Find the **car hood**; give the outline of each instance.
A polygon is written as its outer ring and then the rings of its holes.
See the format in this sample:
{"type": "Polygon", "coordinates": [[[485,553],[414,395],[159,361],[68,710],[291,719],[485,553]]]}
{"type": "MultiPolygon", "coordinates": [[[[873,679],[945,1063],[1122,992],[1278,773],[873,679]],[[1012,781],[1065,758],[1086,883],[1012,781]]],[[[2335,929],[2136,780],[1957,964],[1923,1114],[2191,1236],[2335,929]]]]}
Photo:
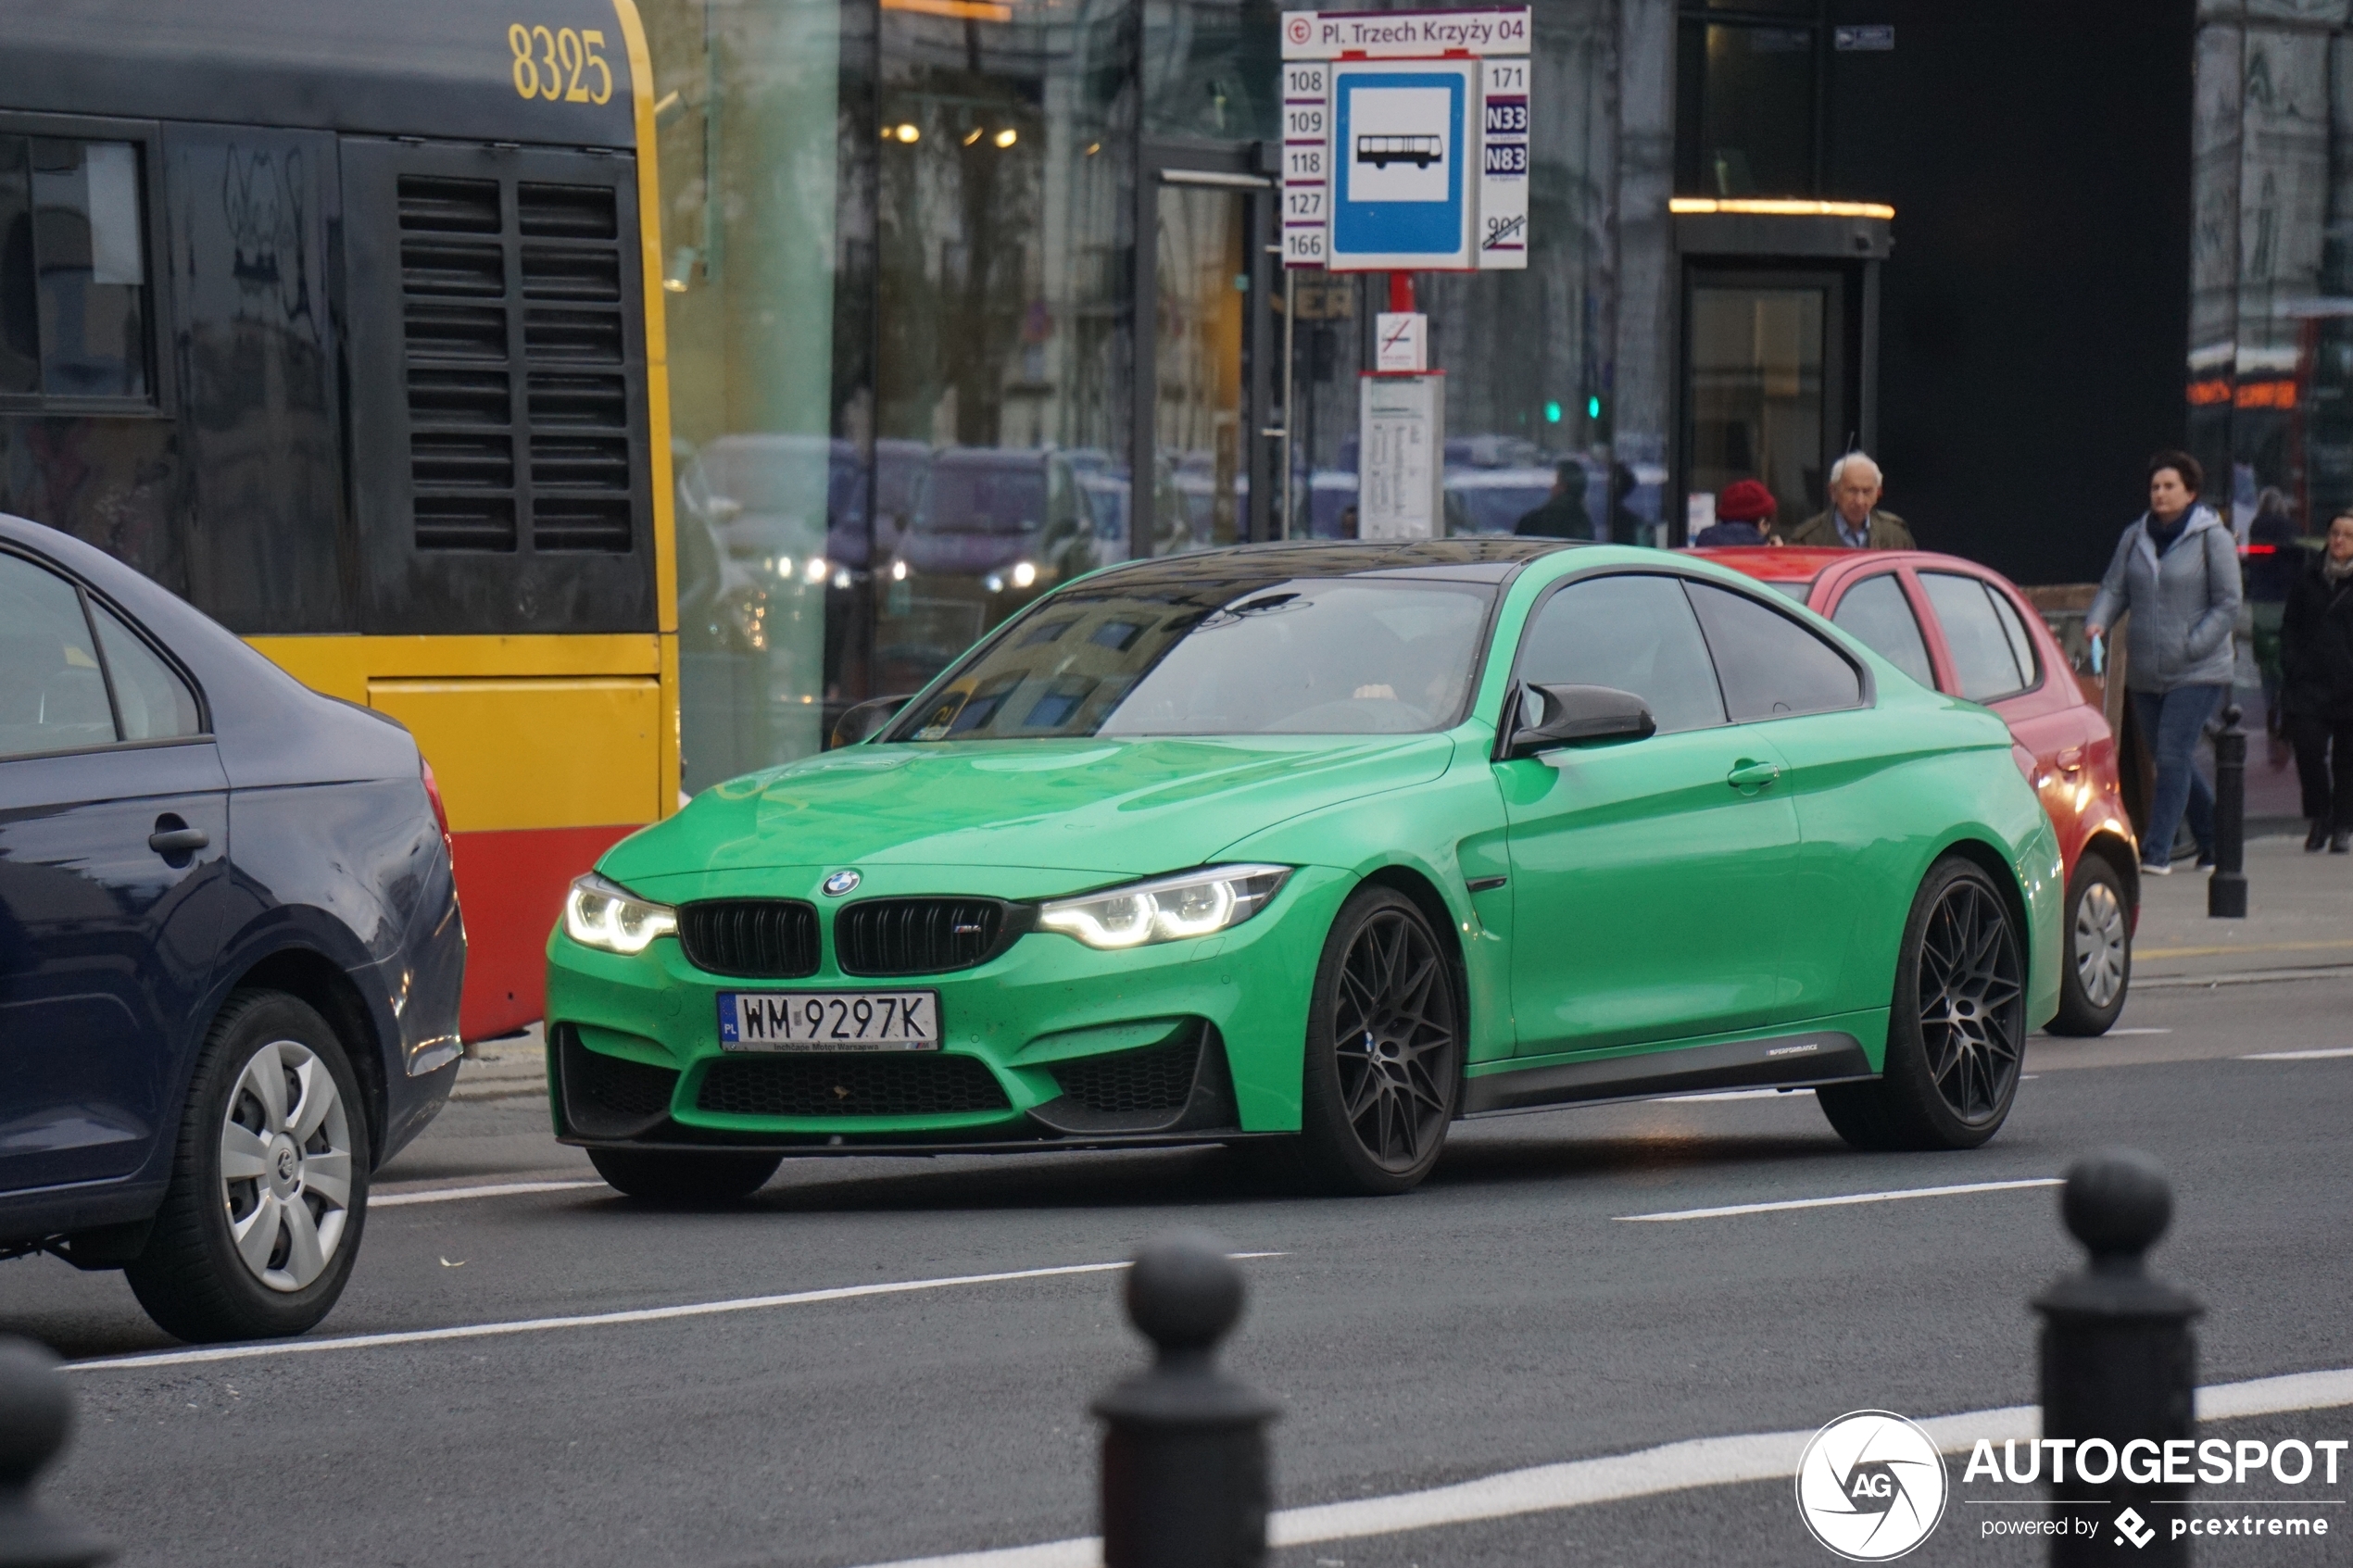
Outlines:
{"type": "Polygon", "coordinates": [[[599,861],[600,872],[623,883],[677,873],[767,868],[913,865],[1055,869],[1101,876],[1143,875],[1205,863],[1228,845],[1302,813],[1437,778],[1451,760],[1453,743],[1443,734],[1398,736],[1097,739],[858,746],[728,782],[701,793],[679,814],[626,838],[599,861]]]}

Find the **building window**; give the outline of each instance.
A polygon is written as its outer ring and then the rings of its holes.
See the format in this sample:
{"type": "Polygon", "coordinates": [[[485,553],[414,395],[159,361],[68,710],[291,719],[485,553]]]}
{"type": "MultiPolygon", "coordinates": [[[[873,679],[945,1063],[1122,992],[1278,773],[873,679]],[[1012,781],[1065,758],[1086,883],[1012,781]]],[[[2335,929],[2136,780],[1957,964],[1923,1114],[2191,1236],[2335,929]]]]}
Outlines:
{"type": "Polygon", "coordinates": [[[1678,44],[1677,188],[1681,194],[1722,197],[1812,195],[1818,187],[1818,112],[1822,31],[1816,5],[1805,0],[1793,4],[1743,6],[1739,11],[1686,1],[1678,44]]]}
{"type": "Polygon", "coordinates": [[[150,397],[151,320],[139,150],[133,143],[0,134],[0,396],[56,402],[150,397]]]}

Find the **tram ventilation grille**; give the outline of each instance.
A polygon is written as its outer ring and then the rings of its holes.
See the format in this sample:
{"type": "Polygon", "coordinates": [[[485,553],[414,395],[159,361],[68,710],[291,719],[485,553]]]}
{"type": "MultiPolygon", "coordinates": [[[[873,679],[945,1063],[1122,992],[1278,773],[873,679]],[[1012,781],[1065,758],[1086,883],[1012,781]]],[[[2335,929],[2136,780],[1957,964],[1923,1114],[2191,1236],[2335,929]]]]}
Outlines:
{"type": "Polygon", "coordinates": [[[835,919],[836,960],[846,974],[900,976],[946,972],[977,965],[994,956],[1008,927],[1007,906],[994,899],[922,897],[866,900],[845,907],[835,919]]]}
{"type": "Polygon", "coordinates": [[[1180,1110],[1190,1098],[1203,1039],[1198,1027],[1182,1039],[1162,1046],[1103,1057],[1057,1063],[1050,1071],[1065,1096],[1092,1111],[1108,1115],[1180,1110]]]}
{"type": "Polygon", "coordinates": [[[416,547],[422,550],[630,553],[637,533],[623,293],[624,277],[616,193],[603,186],[404,173],[397,180],[400,267],[416,547]]]}
{"type": "Polygon", "coordinates": [[[710,1066],[696,1100],[703,1111],[737,1115],[784,1117],[910,1116],[1011,1110],[1010,1103],[991,1071],[975,1057],[927,1052],[848,1055],[786,1055],[722,1059],[710,1066]]]}
{"type": "Polygon", "coordinates": [[[804,901],[780,899],[702,900],[682,906],[678,913],[681,943],[688,960],[706,972],[756,978],[801,978],[815,973],[819,964],[819,932],[815,909],[804,901]]]}

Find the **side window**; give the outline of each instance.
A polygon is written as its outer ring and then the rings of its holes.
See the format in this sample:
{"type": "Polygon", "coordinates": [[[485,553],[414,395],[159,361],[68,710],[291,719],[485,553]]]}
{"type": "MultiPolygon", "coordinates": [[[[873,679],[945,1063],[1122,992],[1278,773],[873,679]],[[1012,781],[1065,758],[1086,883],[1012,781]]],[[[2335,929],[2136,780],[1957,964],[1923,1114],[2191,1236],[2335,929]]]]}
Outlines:
{"type": "Polygon", "coordinates": [[[1918,621],[1894,574],[1881,574],[1867,579],[1845,591],[1831,620],[1836,625],[1893,663],[1923,686],[1935,687],[1931,663],[1918,621]]]}
{"type": "Polygon", "coordinates": [[[1519,680],[1531,684],[1576,684],[1613,687],[1641,696],[1651,709],[1660,734],[1719,725],[1726,721],[1723,702],[1698,624],[1676,578],[1630,574],[1590,579],[1565,586],[1542,605],[1523,638],[1519,680]]]}
{"type": "Polygon", "coordinates": [[[131,742],[160,740],[195,735],[202,733],[198,705],[191,689],[153,650],[104,606],[93,603],[92,609],[120,715],[121,739],[131,742]]]}
{"type": "Polygon", "coordinates": [[[0,553],[0,759],[107,746],[117,739],[104,673],[84,617],[80,594],[72,583],[19,557],[0,553]]]}
{"type": "Polygon", "coordinates": [[[139,148],[133,143],[0,135],[0,394],[54,399],[147,398],[150,395],[150,322],[139,148]]]}
{"type": "Polygon", "coordinates": [[[1848,709],[1861,703],[1860,675],[1846,658],[1798,622],[1743,595],[1709,583],[1692,582],[1686,583],[1712,651],[1730,718],[1735,722],[1848,709]]]}
{"type": "MultiPolygon", "coordinates": [[[[2019,692],[2030,684],[2027,672],[2032,664],[2021,665],[2019,648],[1998,617],[1995,598],[1977,578],[1950,572],[1921,572],[1920,581],[1943,629],[1960,685],[1960,695],[1973,701],[1989,701],[2019,692]]],[[[2018,633],[2018,644],[2025,641],[2022,627],[2018,633]]]]}
{"type": "Polygon", "coordinates": [[[2041,673],[2038,658],[2027,631],[2007,596],[1989,583],[1983,585],[2013,652],[2027,686],[2039,685],[2041,673]]]}

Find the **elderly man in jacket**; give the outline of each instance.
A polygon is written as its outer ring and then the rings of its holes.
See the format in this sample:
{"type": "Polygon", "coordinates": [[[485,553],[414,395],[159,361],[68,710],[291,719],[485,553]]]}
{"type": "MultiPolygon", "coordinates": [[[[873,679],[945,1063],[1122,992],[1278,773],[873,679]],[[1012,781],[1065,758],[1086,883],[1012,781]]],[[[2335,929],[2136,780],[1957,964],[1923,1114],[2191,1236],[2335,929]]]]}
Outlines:
{"type": "Polygon", "coordinates": [[[1881,549],[1912,549],[1918,547],[1904,520],[1877,507],[1884,484],[1881,470],[1870,456],[1853,451],[1834,462],[1830,471],[1831,508],[1780,533],[1782,542],[1793,546],[1881,549]]]}
{"type": "Polygon", "coordinates": [[[2234,535],[2214,509],[2197,502],[2203,470],[2186,452],[2159,452],[2149,460],[2149,509],[2124,530],[2085,621],[2086,635],[2097,640],[2129,609],[2127,684],[2139,730],[2156,759],[2156,786],[2141,847],[2145,874],[2168,874],[2172,843],[2185,809],[2202,864],[2210,863],[2213,845],[2212,792],[2193,763],[2198,735],[2234,679],[2233,632],[2243,593],[2234,535]]]}

